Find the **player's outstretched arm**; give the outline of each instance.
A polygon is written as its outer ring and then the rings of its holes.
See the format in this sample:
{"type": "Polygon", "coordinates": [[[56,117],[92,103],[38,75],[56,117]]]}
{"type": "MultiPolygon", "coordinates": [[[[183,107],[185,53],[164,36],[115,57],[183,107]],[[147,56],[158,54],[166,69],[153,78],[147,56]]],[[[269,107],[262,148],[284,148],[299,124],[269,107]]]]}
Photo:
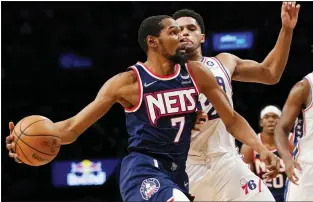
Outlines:
{"type": "Polygon", "coordinates": [[[100,118],[107,113],[114,103],[119,102],[123,96],[123,92],[127,91],[126,89],[136,81],[135,76],[133,71],[129,71],[117,75],[108,80],[102,87],[98,93],[95,99],[76,115],[66,120],[55,123],[59,129],[60,134],[59,134],[62,140],[62,144],[68,144],[74,142],[78,137],[81,134],[100,118]]]}
{"type": "Polygon", "coordinates": [[[222,89],[218,85],[214,76],[202,63],[193,61],[189,63],[189,68],[190,72],[194,78],[197,85],[199,91],[204,94],[213,105],[220,117],[223,121],[229,133],[243,143],[248,145],[260,154],[260,159],[266,163],[267,165],[271,164],[279,169],[279,161],[278,157],[274,155],[270,152],[261,144],[256,135],[254,131],[243,117],[233,110],[226,95],[222,89]]]}
{"type": "Polygon", "coordinates": [[[222,53],[216,56],[218,59],[222,60],[224,65],[229,69],[232,74],[232,79],[234,80],[246,82],[251,82],[267,84],[274,84],[278,83],[281,77],[287,63],[290,49],[290,45],[292,40],[293,30],[295,27],[297,22],[300,5],[293,2],[284,2],[281,9],[282,26],[275,46],[267,56],[261,63],[251,60],[244,60],[239,58],[234,55],[227,53],[222,53]]]}
{"type": "Polygon", "coordinates": [[[294,168],[301,170],[300,166],[293,158],[290,153],[290,150],[288,136],[301,110],[306,104],[308,102],[307,99],[309,97],[310,89],[309,85],[307,80],[303,80],[294,85],[294,86],[291,90],[288,97],[283,109],[281,117],[275,129],[275,133],[274,138],[278,151],[286,166],[286,173],[288,177],[292,182],[296,184],[298,179],[294,171],[294,168]]]}

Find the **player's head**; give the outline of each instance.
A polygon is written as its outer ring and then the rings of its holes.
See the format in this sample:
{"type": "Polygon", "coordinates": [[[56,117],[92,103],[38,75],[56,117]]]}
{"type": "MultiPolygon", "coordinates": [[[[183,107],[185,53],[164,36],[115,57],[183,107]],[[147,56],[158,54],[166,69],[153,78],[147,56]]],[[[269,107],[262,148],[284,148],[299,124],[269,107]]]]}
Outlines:
{"type": "Polygon", "coordinates": [[[181,38],[180,29],[178,25],[175,20],[171,17],[166,15],[159,15],[157,16],[152,16],[145,19],[141,24],[138,33],[138,41],[141,47],[147,55],[150,53],[155,53],[159,54],[169,60],[176,63],[182,61],[183,57],[179,51],[179,44],[181,38]]]}
{"type": "Polygon", "coordinates": [[[276,126],[280,118],[281,114],[281,110],[277,107],[272,105],[269,105],[264,108],[263,109],[260,114],[260,127],[262,128],[262,132],[269,134],[273,134],[276,126]]]}
{"type": "Polygon", "coordinates": [[[197,50],[201,51],[201,43],[204,43],[205,39],[205,28],[203,19],[200,14],[199,14],[192,10],[186,9],[181,9],[183,10],[176,11],[173,15],[173,17],[176,21],[180,27],[182,31],[182,37],[183,35],[181,42],[184,44],[186,53],[191,53],[196,51],[197,50]]]}

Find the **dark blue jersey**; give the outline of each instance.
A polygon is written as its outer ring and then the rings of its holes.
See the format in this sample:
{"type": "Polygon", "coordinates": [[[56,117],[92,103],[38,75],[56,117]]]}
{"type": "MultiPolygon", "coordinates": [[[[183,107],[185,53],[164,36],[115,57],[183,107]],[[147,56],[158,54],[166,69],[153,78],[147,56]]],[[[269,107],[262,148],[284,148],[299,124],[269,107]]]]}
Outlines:
{"type": "Polygon", "coordinates": [[[168,76],[158,76],[153,73],[142,63],[139,62],[128,69],[136,72],[139,88],[139,101],[136,106],[130,109],[125,109],[126,115],[126,124],[127,130],[130,136],[129,141],[129,151],[135,151],[144,153],[148,155],[157,155],[172,161],[185,164],[190,144],[191,131],[195,123],[196,113],[196,105],[198,98],[198,90],[189,72],[187,64],[175,66],[175,74],[168,76]]]}

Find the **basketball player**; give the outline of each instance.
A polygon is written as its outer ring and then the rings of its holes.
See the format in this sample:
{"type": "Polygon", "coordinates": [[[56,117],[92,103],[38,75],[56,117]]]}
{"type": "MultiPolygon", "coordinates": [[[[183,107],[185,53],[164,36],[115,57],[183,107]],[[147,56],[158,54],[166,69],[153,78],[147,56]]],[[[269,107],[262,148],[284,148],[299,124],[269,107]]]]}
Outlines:
{"type": "Polygon", "coordinates": [[[313,72],[309,73],[304,79],[294,85],[290,92],[286,102],[283,108],[282,115],[275,130],[275,141],[279,153],[285,164],[286,172],[288,179],[286,185],[286,190],[285,197],[286,201],[313,201],[313,159],[312,157],[313,147],[313,78],[313,72]],[[293,158],[288,149],[288,135],[294,124],[301,110],[303,114],[303,134],[298,141],[297,145],[295,145],[294,156],[293,158]]]}
{"type": "MultiPolygon", "coordinates": [[[[190,182],[190,190],[191,194],[195,195],[198,201],[229,201],[234,200],[239,201],[254,200],[274,201],[274,198],[268,189],[254,173],[250,171],[248,167],[242,160],[238,154],[235,144],[235,139],[230,135],[220,117],[216,112],[213,106],[202,93],[199,98],[201,108],[208,114],[208,121],[200,127],[202,128],[201,132],[192,133],[191,144],[187,162],[187,171],[190,182]]],[[[213,73],[216,78],[217,82],[226,94],[232,105],[232,91],[231,80],[269,84],[274,84],[278,82],[282,74],[287,62],[293,30],[296,25],[300,6],[293,3],[283,3],[281,11],[282,27],[276,45],[262,63],[249,60],[243,60],[231,54],[226,53],[222,53],[214,57],[203,57],[201,50],[201,44],[205,39],[205,28],[203,20],[201,16],[193,11],[184,9],[173,14],[182,31],[185,54],[188,60],[193,61],[201,61],[213,73]]],[[[267,177],[274,177],[278,172],[274,170],[273,173],[269,173],[267,177]]]]}
{"type": "MultiPolygon", "coordinates": [[[[94,101],[73,117],[55,124],[59,129],[63,144],[68,144],[73,142],[89,127],[105,114],[114,103],[120,103],[125,109],[127,130],[130,135],[128,148],[131,153],[122,160],[120,179],[120,190],[123,201],[188,201],[192,198],[188,194],[188,177],[185,171],[185,165],[190,144],[191,131],[196,117],[196,106],[199,92],[205,94],[217,110],[221,118],[225,123],[227,130],[262,154],[262,160],[273,166],[279,165],[279,159],[265,148],[256,137],[254,132],[247,122],[237,113],[233,110],[225,94],[217,84],[214,77],[201,62],[193,62],[185,63],[180,61],[184,58],[180,55],[179,47],[182,35],[180,29],[175,20],[168,16],[161,15],[150,17],[144,20],[139,28],[138,39],[140,45],[147,55],[147,61],[143,63],[139,62],[128,69],[129,71],[114,76],[103,85],[94,101]]],[[[13,148],[10,142],[13,138],[7,137],[7,149],[13,148]]],[[[16,154],[9,153],[13,158],[16,154]]],[[[12,122],[9,129],[13,129],[12,122]]]]}
{"type": "MultiPolygon", "coordinates": [[[[266,165],[259,160],[259,156],[253,149],[246,145],[242,145],[241,152],[243,154],[243,158],[246,163],[250,165],[250,169],[257,175],[262,179],[273,195],[276,202],[284,202],[285,181],[286,181],[285,167],[281,159],[281,167],[278,174],[275,178],[271,179],[266,178],[264,174],[268,173],[267,172],[266,165]]],[[[276,146],[274,142],[274,131],[277,124],[281,115],[281,110],[275,106],[269,105],[262,110],[260,114],[260,123],[261,131],[258,135],[261,142],[272,152],[279,156],[276,146]]],[[[290,137],[290,151],[292,152],[293,147],[292,143],[292,139],[290,137]]]]}

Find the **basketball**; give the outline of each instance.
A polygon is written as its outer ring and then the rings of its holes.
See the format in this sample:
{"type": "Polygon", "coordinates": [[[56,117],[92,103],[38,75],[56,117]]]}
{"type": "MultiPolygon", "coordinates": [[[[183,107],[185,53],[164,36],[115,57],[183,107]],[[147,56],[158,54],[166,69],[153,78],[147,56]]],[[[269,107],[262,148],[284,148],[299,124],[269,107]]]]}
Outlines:
{"type": "Polygon", "coordinates": [[[44,165],[48,163],[54,159],[60,150],[61,140],[56,134],[57,129],[52,121],[45,117],[37,115],[33,115],[24,118],[18,122],[15,126],[13,131],[15,146],[16,147],[12,149],[18,154],[18,159],[24,163],[31,166],[39,166],[44,165]]]}

